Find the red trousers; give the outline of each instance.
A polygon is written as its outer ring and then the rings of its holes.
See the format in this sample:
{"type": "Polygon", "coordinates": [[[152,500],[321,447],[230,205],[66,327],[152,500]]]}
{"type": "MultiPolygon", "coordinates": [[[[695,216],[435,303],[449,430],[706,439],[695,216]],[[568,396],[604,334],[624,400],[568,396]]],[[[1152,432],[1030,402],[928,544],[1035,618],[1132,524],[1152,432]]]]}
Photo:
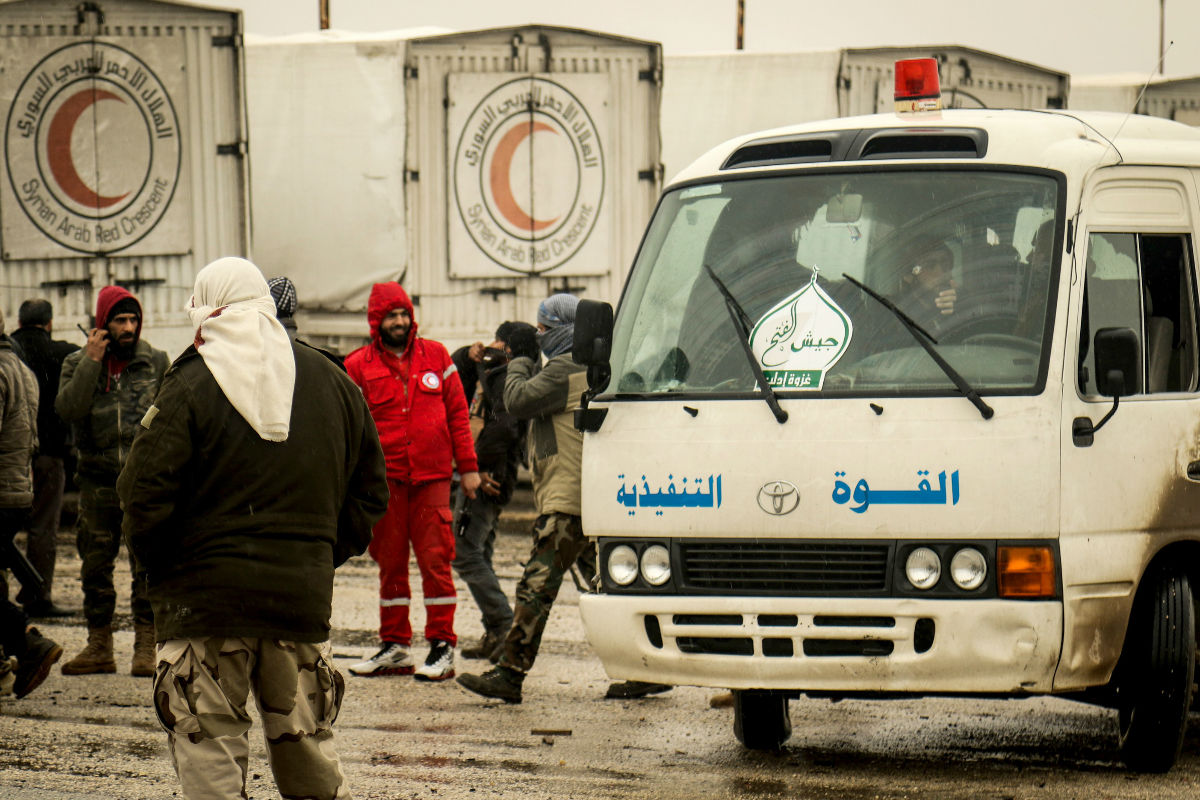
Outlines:
{"type": "Polygon", "coordinates": [[[440,640],[454,646],[457,642],[453,624],[456,607],[456,594],[451,569],[455,546],[451,525],[452,513],[449,506],[450,480],[411,485],[389,479],[390,499],[386,513],[374,527],[369,552],[380,568],[380,637],[382,641],[411,645],[409,566],[410,542],[420,570],[426,615],[425,637],[427,641],[440,640]]]}

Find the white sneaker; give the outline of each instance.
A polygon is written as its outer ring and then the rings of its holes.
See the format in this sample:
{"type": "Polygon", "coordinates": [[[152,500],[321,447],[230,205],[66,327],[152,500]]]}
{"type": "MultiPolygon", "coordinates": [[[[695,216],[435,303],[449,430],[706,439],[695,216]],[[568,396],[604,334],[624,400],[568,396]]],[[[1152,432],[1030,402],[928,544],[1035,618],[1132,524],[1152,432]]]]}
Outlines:
{"type": "Polygon", "coordinates": [[[353,674],[359,676],[406,675],[413,674],[415,663],[407,647],[398,643],[391,643],[385,642],[377,653],[369,659],[351,665],[348,670],[353,674]]]}
{"type": "Polygon", "coordinates": [[[434,640],[431,644],[430,651],[424,664],[415,670],[414,679],[425,681],[442,681],[454,677],[455,673],[454,662],[454,648],[446,642],[434,640]]]}

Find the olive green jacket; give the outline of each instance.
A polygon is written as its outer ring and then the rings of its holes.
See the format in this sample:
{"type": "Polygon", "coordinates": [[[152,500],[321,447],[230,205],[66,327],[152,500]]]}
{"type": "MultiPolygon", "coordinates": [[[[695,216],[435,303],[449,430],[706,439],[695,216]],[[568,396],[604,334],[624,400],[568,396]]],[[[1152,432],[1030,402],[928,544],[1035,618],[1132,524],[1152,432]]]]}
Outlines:
{"type": "Polygon", "coordinates": [[[128,455],[142,418],[152,403],[169,362],[167,355],[140,339],[133,357],[117,379],[110,379],[103,364],[91,360],[82,349],[67,356],[63,365],[55,409],[64,422],[72,425],[78,450],[77,474],[81,477],[109,485],[114,483],[128,455]]]}
{"type": "Polygon", "coordinates": [[[579,516],[581,512],[582,435],[574,426],[574,411],[587,387],[585,366],[574,363],[570,352],[551,358],[540,371],[532,360],[524,356],[509,362],[504,391],[504,405],[515,418],[532,420],[528,440],[536,508],[539,514],[560,513],[579,516]]]}
{"type": "Polygon", "coordinates": [[[4,336],[0,334],[0,508],[27,508],[33,503],[32,476],[32,462],[37,443],[37,412],[39,393],[36,376],[16,355],[11,344],[4,336]]]}

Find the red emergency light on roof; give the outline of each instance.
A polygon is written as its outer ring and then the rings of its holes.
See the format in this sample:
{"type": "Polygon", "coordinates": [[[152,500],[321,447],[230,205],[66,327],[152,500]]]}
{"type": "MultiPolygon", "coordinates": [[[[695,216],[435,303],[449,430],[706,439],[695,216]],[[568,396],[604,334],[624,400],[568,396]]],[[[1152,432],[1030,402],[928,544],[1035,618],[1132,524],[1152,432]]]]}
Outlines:
{"type": "Polygon", "coordinates": [[[895,61],[895,89],[894,94],[896,112],[932,111],[942,109],[941,92],[936,58],[921,58],[895,61]]]}

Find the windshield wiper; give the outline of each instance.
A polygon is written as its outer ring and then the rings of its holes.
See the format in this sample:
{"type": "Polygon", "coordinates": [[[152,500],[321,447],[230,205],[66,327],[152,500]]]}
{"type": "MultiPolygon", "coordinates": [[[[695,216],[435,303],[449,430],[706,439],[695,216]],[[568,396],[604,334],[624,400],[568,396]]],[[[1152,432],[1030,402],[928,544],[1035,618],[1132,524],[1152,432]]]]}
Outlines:
{"type": "Polygon", "coordinates": [[[761,394],[777,420],[781,424],[787,422],[788,414],[780,405],[777,396],[765,376],[751,348],[749,340],[751,331],[751,324],[747,314],[732,294],[708,264],[702,265],[725,300],[725,305],[735,328],[742,332],[738,339],[761,389],[761,394]]]}
{"type": "Polygon", "coordinates": [[[870,288],[847,274],[843,273],[844,278],[873,298],[895,315],[905,328],[929,355],[962,394],[977,408],[985,420],[994,417],[994,411],[970,385],[935,349],[936,339],[889,300],[870,288]]]}

